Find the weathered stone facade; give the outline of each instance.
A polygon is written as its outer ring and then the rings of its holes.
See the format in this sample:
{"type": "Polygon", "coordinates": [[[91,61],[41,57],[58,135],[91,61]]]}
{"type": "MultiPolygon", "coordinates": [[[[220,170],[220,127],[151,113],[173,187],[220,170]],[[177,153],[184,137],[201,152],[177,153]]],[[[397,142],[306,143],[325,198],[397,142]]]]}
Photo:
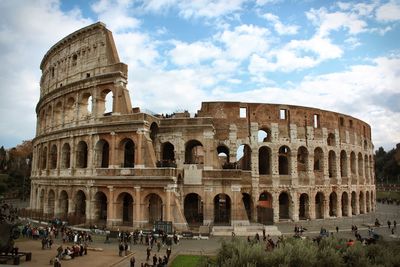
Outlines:
{"type": "Polygon", "coordinates": [[[111,32],[101,23],[96,23],[70,34],[52,47],[44,57],[42,63],[41,95],[37,108],[37,135],[33,142],[34,146],[30,209],[61,218],[73,217],[87,223],[103,222],[110,226],[128,225],[139,227],[158,220],[171,221],[176,229],[185,229],[191,224],[203,225],[221,224],[244,225],[254,222],[267,224],[287,219],[295,220],[350,216],[375,210],[375,192],[371,130],[369,125],[351,116],[313,108],[288,105],[229,102],[204,102],[194,118],[183,112],[166,116],[147,114],[131,106],[127,85],[127,66],[120,62],[111,32]],[[107,104],[113,109],[107,112],[107,104]]]}

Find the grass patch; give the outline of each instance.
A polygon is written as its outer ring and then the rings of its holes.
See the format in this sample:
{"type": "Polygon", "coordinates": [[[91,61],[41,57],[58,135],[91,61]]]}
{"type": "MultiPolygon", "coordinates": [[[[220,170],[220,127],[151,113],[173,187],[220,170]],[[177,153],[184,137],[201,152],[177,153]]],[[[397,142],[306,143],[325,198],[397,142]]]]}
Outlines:
{"type": "Polygon", "coordinates": [[[198,265],[204,257],[205,256],[195,255],[177,255],[170,266],[173,267],[194,267],[198,265]]]}
{"type": "Polygon", "coordinates": [[[395,200],[400,200],[400,192],[393,192],[381,191],[377,191],[376,193],[376,197],[379,198],[386,198],[390,199],[388,198],[395,200]]]}

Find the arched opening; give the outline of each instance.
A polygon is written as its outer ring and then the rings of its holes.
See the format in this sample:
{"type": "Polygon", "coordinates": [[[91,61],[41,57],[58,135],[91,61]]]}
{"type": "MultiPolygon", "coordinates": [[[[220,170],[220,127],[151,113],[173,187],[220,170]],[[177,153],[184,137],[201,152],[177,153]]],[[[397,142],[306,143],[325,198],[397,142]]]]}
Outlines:
{"type": "Polygon", "coordinates": [[[65,143],[62,148],[61,159],[61,167],[62,169],[66,169],[70,168],[70,164],[71,150],[70,145],[67,143],[65,143]]]}
{"type": "Polygon", "coordinates": [[[114,95],[113,97],[113,92],[110,90],[105,96],[105,106],[104,104],[105,108],[104,113],[112,113],[113,111],[113,101],[114,95]]]}
{"type": "Polygon", "coordinates": [[[47,212],[50,217],[54,217],[55,207],[55,195],[54,190],[50,189],[52,190],[49,190],[48,195],[48,201],[47,206],[48,204],[48,208],[47,212]]]}
{"type": "Polygon", "coordinates": [[[268,147],[264,146],[260,148],[259,149],[258,157],[259,159],[259,174],[262,175],[270,175],[271,173],[271,149],[268,147]]]}
{"type": "Polygon", "coordinates": [[[366,212],[369,213],[370,211],[370,202],[369,191],[366,191],[366,212]]]}
{"type": "Polygon", "coordinates": [[[80,119],[86,119],[91,115],[92,111],[92,97],[90,93],[85,93],[83,94],[82,94],[80,103],[79,104],[79,109],[80,119]]]}
{"type": "Polygon", "coordinates": [[[365,206],[364,193],[361,191],[359,195],[359,202],[360,214],[364,214],[365,212],[365,206]]]}
{"type": "Polygon", "coordinates": [[[79,168],[87,168],[88,158],[88,148],[86,142],[82,141],[80,141],[77,146],[76,155],[76,167],[79,168]]]}
{"type": "Polygon", "coordinates": [[[273,224],[273,199],[271,194],[265,191],[260,194],[258,201],[257,210],[257,222],[260,223],[265,224],[269,224],[267,225],[273,224]]]}
{"type": "Polygon", "coordinates": [[[96,102],[97,107],[97,111],[98,115],[105,115],[103,116],[111,115],[113,111],[113,97],[114,99],[113,93],[110,89],[106,89],[101,92],[100,97],[97,98],[96,102]]]}
{"type": "Polygon", "coordinates": [[[352,151],[350,154],[350,167],[352,175],[355,175],[356,173],[356,157],[354,152],[352,151]]]}
{"type": "Polygon", "coordinates": [[[287,192],[282,192],[279,196],[279,219],[289,219],[289,215],[290,203],[289,196],[287,192]]]}
{"type": "Polygon", "coordinates": [[[191,140],[186,143],[185,150],[185,164],[204,164],[204,153],[203,146],[199,141],[195,140],[191,140]]]}
{"type": "Polygon", "coordinates": [[[75,107],[75,100],[73,97],[69,97],[65,105],[64,117],[64,121],[65,123],[69,123],[73,121],[74,121],[75,107]]]}
{"type": "Polygon", "coordinates": [[[369,164],[368,157],[366,154],[364,157],[364,172],[365,180],[368,185],[369,182],[369,164]]]}
{"type": "Polygon", "coordinates": [[[186,220],[189,225],[197,225],[202,224],[203,220],[203,203],[200,196],[195,193],[191,193],[187,195],[186,196],[184,200],[184,213],[186,220]]]}
{"type": "Polygon", "coordinates": [[[97,169],[98,168],[108,168],[109,164],[109,145],[107,141],[103,139],[101,139],[96,143],[95,150],[95,155],[96,159],[95,160],[97,169]]]}
{"type": "Polygon", "coordinates": [[[309,178],[307,174],[308,170],[308,151],[306,147],[302,146],[298,148],[297,157],[297,168],[299,179],[299,183],[303,185],[305,185],[309,184],[309,178]]]}
{"type": "Polygon", "coordinates": [[[347,192],[343,192],[342,194],[341,201],[342,212],[342,216],[349,216],[348,211],[348,205],[349,201],[348,200],[348,196],[347,192]]]}
{"type": "Polygon", "coordinates": [[[68,214],[68,195],[66,191],[62,190],[60,193],[59,202],[59,210],[60,214],[57,216],[61,217],[59,218],[64,221],[67,220],[68,214]]]}
{"type": "Polygon", "coordinates": [[[329,133],[328,136],[327,141],[327,145],[329,146],[333,146],[337,145],[335,143],[335,134],[331,133],[329,133]]]}
{"type": "Polygon", "coordinates": [[[55,107],[54,112],[54,124],[57,125],[61,125],[62,123],[62,103],[60,102],[58,102],[55,107]]]}
{"type": "Polygon", "coordinates": [[[41,169],[43,170],[47,169],[47,148],[46,146],[41,149],[40,157],[41,161],[41,169]]]}
{"type": "Polygon", "coordinates": [[[278,153],[279,159],[279,175],[288,175],[290,170],[289,169],[289,163],[290,151],[289,147],[285,146],[281,146],[279,149],[278,153]]]}
{"type": "Polygon", "coordinates": [[[330,150],[328,154],[329,159],[328,162],[328,167],[329,177],[331,178],[335,178],[337,177],[336,160],[336,155],[334,151],[332,150],[330,150]]]}
{"type": "Polygon", "coordinates": [[[162,221],[163,217],[163,205],[162,200],[159,195],[152,193],[147,196],[148,204],[149,223],[153,223],[156,221],[162,221]]]}
{"type": "Polygon", "coordinates": [[[363,178],[363,158],[361,153],[359,153],[358,156],[358,172],[359,178],[361,181],[359,182],[362,182],[363,178]]]}
{"type": "Polygon", "coordinates": [[[78,190],[75,196],[75,215],[76,223],[83,223],[85,222],[86,214],[86,198],[85,194],[82,190],[78,190]]]}
{"type": "Polygon", "coordinates": [[[130,139],[125,139],[120,143],[122,143],[123,153],[123,167],[126,168],[132,168],[134,167],[135,157],[135,146],[134,142],[130,139]]]}
{"type": "Polygon", "coordinates": [[[42,189],[40,190],[39,199],[39,210],[40,214],[43,214],[44,210],[45,193],[44,189],[42,189]]]}
{"type": "Polygon", "coordinates": [[[238,149],[237,150],[236,158],[237,162],[237,167],[238,169],[247,170],[251,170],[251,149],[249,145],[245,144],[246,145],[240,145],[238,149]]]}
{"type": "Polygon", "coordinates": [[[351,201],[352,215],[356,215],[356,192],[353,191],[351,194],[351,201]]]}
{"type": "Polygon", "coordinates": [[[57,167],[57,147],[56,145],[52,145],[50,151],[50,169],[56,169],[57,167]]]}
{"type": "Polygon", "coordinates": [[[124,193],[119,194],[117,198],[117,219],[121,220],[122,224],[123,225],[127,226],[131,226],[133,223],[133,200],[132,195],[126,192],[122,192],[124,193]]]}
{"type": "Polygon", "coordinates": [[[323,173],[323,157],[324,159],[323,150],[319,147],[317,147],[314,151],[314,172],[318,172],[323,173]]]}
{"type": "Polygon", "coordinates": [[[340,154],[340,167],[341,177],[343,178],[348,176],[347,171],[347,165],[348,167],[347,159],[347,155],[345,151],[346,150],[342,150],[340,154]]]}
{"type": "Polygon", "coordinates": [[[303,192],[300,196],[299,214],[299,219],[302,220],[306,220],[310,219],[310,213],[309,206],[310,208],[309,202],[309,198],[308,194],[304,193],[303,192]]]}
{"type": "Polygon", "coordinates": [[[367,140],[364,140],[363,144],[364,148],[364,150],[367,150],[368,149],[368,145],[367,140]]]}
{"type": "Polygon", "coordinates": [[[157,123],[153,122],[150,127],[150,137],[154,145],[154,141],[155,142],[159,131],[159,127],[158,127],[157,123]]]}
{"type": "Polygon", "coordinates": [[[325,207],[324,202],[324,196],[322,192],[318,192],[315,197],[315,211],[316,219],[320,219],[324,218],[324,211],[325,207]]]}
{"type": "Polygon", "coordinates": [[[229,196],[225,194],[222,193],[217,195],[214,198],[214,224],[224,225],[228,224],[229,225],[230,224],[231,212],[231,201],[229,196]]]}
{"type": "Polygon", "coordinates": [[[174,144],[173,146],[170,142],[166,142],[161,144],[161,160],[158,164],[160,165],[157,167],[176,167],[175,160],[174,144]]]}
{"type": "Polygon", "coordinates": [[[338,216],[337,215],[337,194],[334,192],[332,192],[329,197],[329,216],[334,217],[338,216]]]}
{"type": "Polygon", "coordinates": [[[219,145],[217,148],[217,153],[218,157],[219,165],[220,166],[224,169],[231,169],[229,162],[230,162],[229,157],[229,149],[227,146],[223,145],[219,145]]]}
{"type": "Polygon", "coordinates": [[[98,223],[105,224],[107,220],[107,197],[103,192],[99,191],[95,194],[94,199],[95,199],[94,206],[94,220],[98,223]]]}
{"type": "Polygon", "coordinates": [[[250,221],[252,221],[252,217],[253,211],[252,212],[253,206],[253,202],[251,197],[250,194],[246,193],[242,193],[242,201],[246,212],[247,218],[250,221]]]}
{"type": "Polygon", "coordinates": [[[264,142],[270,142],[271,140],[271,132],[269,128],[263,128],[258,131],[258,141],[259,143],[264,142]]]}
{"type": "Polygon", "coordinates": [[[46,128],[50,128],[52,125],[52,110],[53,110],[51,105],[50,104],[47,108],[46,117],[46,128]]]}

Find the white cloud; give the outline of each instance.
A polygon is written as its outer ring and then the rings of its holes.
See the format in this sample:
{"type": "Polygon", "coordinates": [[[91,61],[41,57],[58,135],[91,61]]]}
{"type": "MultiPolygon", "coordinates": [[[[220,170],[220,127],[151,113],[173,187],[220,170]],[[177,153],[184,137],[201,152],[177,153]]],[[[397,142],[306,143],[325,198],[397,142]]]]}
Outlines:
{"type": "Polygon", "coordinates": [[[397,1],[390,1],[390,2],[383,5],[376,10],[376,18],[378,21],[387,22],[393,21],[400,20],[400,3],[397,1]]]}
{"type": "Polygon", "coordinates": [[[229,30],[226,30],[216,36],[215,35],[215,40],[219,41],[223,43],[227,49],[227,53],[229,57],[235,59],[242,60],[248,57],[253,53],[262,53],[266,52],[269,46],[268,42],[269,30],[265,28],[260,27],[253,25],[248,25],[244,24],[236,27],[233,31],[229,30]]]}
{"type": "Polygon", "coordinates": [[[262,17],[269,21],[273,23],[275,31],[279,34],[282,35],[290,35],[297,34],[299,27],[296,25],[284,25],[279,19],[279,17],[270,13],[265,13],[267,14],[262,15],[262,17]]]}
{"type": "Polygon", "coordinates": [[[173,62],[178,65],[183,65],[198,64],[206,60],[212,59],[217,57],[221,54],[221,50],[219,48],[208,42],[200,42],[190,43],[190,44],[178,41],[175,41],[175,46],[169,53],[173,62]]]}
{"type": "Polygon", "coordinates": [[[112,31],[117,32],[135,28],[140,25],[140,21],[137,19],[129,15],[130,11],[132,7],[132,2],[127,0],[100,0],[91,5],[92,10],[97,14],[99,21],[107,21],[107,27],[111,29],[112,31]]]}

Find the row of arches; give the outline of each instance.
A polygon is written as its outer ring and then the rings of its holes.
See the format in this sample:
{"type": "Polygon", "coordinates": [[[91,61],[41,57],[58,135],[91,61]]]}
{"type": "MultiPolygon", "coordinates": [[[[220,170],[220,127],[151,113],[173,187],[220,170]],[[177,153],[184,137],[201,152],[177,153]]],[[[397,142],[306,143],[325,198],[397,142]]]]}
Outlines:
{"type": "Polygon", "coordinates": [[[78,97],[71,95],[65,97],[64,99],[56,101],[52,105],[51,103],[42,108],[39,114],[39,128],[42,133],[47,128],[56,127],[65,124],[70,123],[76,120],[81,120],[93,115],[97,116],[102,115],[106,115],[113,111],[113,92],[109,89],[104,89],[95,96],[89,91],[81,92],[78,97]]]}

